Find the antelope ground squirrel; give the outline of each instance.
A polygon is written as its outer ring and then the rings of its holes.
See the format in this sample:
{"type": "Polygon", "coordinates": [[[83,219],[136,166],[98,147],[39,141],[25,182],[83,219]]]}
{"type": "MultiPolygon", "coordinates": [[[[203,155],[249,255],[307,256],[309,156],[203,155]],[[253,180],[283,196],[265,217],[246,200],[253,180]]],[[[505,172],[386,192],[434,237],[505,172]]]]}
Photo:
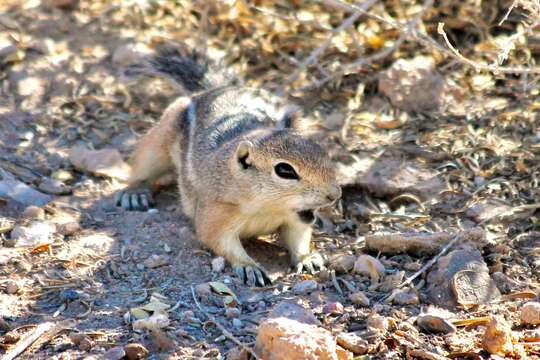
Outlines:
{"type": "Polygon", "coordinates": [[[314,211],[321,207],[331,205],[341,197],[341,190],[337,183],[335,170],[328,156],[318,144],[301,134],[301,118],[280,105],[280,99],[264,90],[232,85],[231,77],[224,72],[211,66],[208,61],[195,53],[189,54],[172,48],[160,52],[149,60],[145,66],[130,69],[132,73],[147,73],[167,76],[195,95],[190,98],[180,97],[166,109],[159,123],[140,139],[131,158],[132,170],[129,187],[117,194],[117,204],[128,210],[144,210],[153,204],[149,187],[164,174],[176,170],[182,207],[185,214],[193,220],[198,239],[215,252],[228,260],[236,273],[246,284],[264,286],[271,283],[263,268],[246,253],[241,240],[276,232],[290,254],[292,263],[298,271],[313,272],[325,266],[322,257],[310,249],[314,211]]]}

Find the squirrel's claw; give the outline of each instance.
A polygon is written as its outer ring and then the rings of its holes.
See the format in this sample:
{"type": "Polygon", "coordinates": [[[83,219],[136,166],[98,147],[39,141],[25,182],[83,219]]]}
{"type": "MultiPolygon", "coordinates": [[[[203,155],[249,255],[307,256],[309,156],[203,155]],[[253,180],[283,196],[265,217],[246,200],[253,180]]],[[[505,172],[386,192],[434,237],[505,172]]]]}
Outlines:
{"type": "Polygon", "coordinates": [[[152,197],[150,192],[148,189],[140,188],[130,188],[120,191],[115,194],[115,205],[121,207],[128,211],[146,211],[154,205],[152,197]]]}
{"type": "Polygon", "coordinates": [[[323,257],[319,253],[315,252],[308,255],[303,258],[297,263],[296,268],[296,273],[298,274],[306,271],[310,274],[313,274],[318,271],[325,269],[323,257]]]}
{"type": "Polygon", "coordinates": [[[255,266],[250,266],[234,265],[233,269],[237,276],[245,283],[250,286],[259,286],[263,287],[272,284],[270,279],[264,270],[259,267],[255,266]]]}

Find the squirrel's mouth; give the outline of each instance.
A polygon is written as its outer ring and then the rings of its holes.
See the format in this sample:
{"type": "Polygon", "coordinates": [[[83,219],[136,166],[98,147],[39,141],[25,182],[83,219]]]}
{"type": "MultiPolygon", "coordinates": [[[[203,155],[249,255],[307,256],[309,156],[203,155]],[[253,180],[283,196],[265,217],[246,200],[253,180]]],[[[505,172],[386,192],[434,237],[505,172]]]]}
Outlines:
{"type": "Polygon", "coordinates": [[[301,221],[307,224],[310,224],[314,223],[315,219],[315,210],[313,209],[305,209],[307,210],[298,211],[297,213],[301,221]]]}

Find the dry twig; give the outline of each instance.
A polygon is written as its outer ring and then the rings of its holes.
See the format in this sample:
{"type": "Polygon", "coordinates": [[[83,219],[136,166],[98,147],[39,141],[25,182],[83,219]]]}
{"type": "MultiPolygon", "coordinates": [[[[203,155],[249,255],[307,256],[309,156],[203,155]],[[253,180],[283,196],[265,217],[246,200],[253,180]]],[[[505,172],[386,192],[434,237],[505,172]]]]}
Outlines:
{"type": "Polygon", "coordinates": [[[12,360],[16,358],[20,355],[37,340],[41,336],[56,329],[55,323],[51,322],[46,322],[41,324],[40,324],[33,330],[13,348],[8,351],[2,358],[2,360],[12,360]]]}
{"type": "Polygon", "coordinates": [[[222,333],[222,334],[241,348],[246,351],[250,354],[256,359],[260,359],[260,357],[250,348],[245,344],[238,339],[223,326],[210,314],[202,308],[196,297],[194,289],[192,285],[191,289],[192,297],[197,307],[209,320],[211,322],[216,325],[216,326],[222,333]]]}

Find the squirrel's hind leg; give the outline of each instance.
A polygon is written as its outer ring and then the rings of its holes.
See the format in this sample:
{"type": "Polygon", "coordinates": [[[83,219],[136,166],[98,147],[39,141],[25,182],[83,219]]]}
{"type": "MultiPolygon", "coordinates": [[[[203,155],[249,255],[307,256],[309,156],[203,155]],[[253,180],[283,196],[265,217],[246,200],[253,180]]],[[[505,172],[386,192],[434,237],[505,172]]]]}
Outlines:
{"type": "Polygon", "coordinates": [[[128,187],[116,194],[116,204],[127,210],[147,210],[153,203],[150,188],[156,180],[174,169],[174,164],[170,155],[170,151],[174,144],[180,140],[179,128],[178,123],[183,121],[181,120],[190,101],[188,97],[182,97],[177,100],[166,109],[159,123],[138,140],[136,147],[130,158],[131,172],[128,187]]]}

